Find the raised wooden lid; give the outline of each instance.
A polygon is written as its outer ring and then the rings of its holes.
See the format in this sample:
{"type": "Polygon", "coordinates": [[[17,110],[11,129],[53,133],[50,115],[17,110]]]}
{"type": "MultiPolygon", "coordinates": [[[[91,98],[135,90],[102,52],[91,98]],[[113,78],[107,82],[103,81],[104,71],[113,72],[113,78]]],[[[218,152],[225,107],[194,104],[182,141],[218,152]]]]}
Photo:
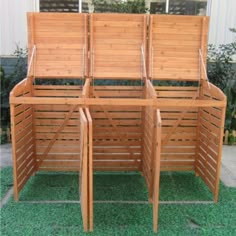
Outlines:
{"type": "Polygon", "coordinates": [[[208,29],[209,18],[205,16],[190,16],[168,15],[151,15],[150,19],[149,36],[149,49],[148,70],[149,78],[156,80],[177,80],[196,81],[200,79],[200,74],[204,72],[199,59],[199,49],[202,50],[204,65],[206,61],[208,29]]]}
{"type": "Polygon", "coordinates": [[[36,53],[30,70],[30,74],[38,78],[82,78],[88,75],[88,64],[87,53],[88,49],[87,36],[87,14],[69,13],[28,13],[28,35],[29,63],[34,45],[36,45],[36,53]]]}
{"type": "Polygon", "coordinates": [[[90,76],[96,79],[141,79],[143,76],[143,67],[141,47],[143,48],[145,58],[146,44],[146,15],[138,14],[119,14],[114,13],[110,14],[90,14],[90,45],[91,55],[90,76]]]}

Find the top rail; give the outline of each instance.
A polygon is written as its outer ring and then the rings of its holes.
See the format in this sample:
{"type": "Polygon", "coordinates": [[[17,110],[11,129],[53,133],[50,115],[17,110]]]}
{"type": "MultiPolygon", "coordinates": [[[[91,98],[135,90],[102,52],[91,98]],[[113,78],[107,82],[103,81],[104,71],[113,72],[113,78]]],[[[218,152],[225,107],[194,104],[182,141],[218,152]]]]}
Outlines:
{"type": "Polygon", "coordinates": [[[54,105],[65,104],[71,105],[74,104],[87,106],[85,105],[93,105],[116,106],[155,106],[160,108],[163,107],[219,107],[223,107],[226,105],[226,101],[206,100],[200,100],[178,99],[173,100],[169,99],[164,99],[160,100],[152,99],[119,99],[87,98],[58,98],[26,97],[10,97],[10,104],[56,104],[54,105]]]}

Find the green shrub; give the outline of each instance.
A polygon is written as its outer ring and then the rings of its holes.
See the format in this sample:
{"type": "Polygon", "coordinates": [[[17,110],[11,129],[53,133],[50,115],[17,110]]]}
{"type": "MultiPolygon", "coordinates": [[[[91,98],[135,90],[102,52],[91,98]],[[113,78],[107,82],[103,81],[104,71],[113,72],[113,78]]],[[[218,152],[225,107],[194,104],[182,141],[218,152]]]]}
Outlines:
{"type": "Polygon", "coordinates": [[[0,67],[1,79],[1,127],[9,127],[10,125],[10,121],[9,100],[9,95],[14,86],[19,82],[26,77],[27,71],[27,64],[26,60],[27,54],[27,50],[19,47],[18,46],[16,50],[14,53],[17,59],[16,65],[15,65],[14,69],[10,75],[6,76],[2,67],[0,67]]]}
{"type": "Polygon", "coordinates": [[[136,0],[130,1],[132,0],[125,1],[113,0],[115,1],[99,0],[93,0],[94,10],[94,12],[108,12],[127,13],[145,13],[149,10],[145,7],[145,0],[136,0]]]}
{"type": "MultiPolygon", "coordinates": [[[[217,46],[213,45],[209,45],[208,52],[208,77],[210,81],[217,86],[224,92],[227,97],[227,104],[225,122],[225,129],[231,131],[236,129],[236,73],[233,67],[233,55],[236,55],[236,39],[231,43],[217,46]]],[[[234,33],[236,29],[229,29],[234,33]]]]}

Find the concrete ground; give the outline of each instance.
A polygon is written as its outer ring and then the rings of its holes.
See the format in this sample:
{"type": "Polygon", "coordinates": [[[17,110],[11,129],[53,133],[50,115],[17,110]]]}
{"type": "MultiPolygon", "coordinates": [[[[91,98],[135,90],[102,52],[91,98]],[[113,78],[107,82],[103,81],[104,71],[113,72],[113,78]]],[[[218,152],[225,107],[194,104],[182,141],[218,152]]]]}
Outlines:
{"type": "MultiPolygon", "coordinates": [[[[221,173],[221,179],[223,183],[227,186],[232,187],[236,187],[236,146],[223,146],[222,164],[221,173]]],[[[0,155],[1,153],[0,160],[0,168],[6,167],[7,166],[11,166],[12,164],[11,144],[2,144],[4,145],[0,145],[0,155]]]]}

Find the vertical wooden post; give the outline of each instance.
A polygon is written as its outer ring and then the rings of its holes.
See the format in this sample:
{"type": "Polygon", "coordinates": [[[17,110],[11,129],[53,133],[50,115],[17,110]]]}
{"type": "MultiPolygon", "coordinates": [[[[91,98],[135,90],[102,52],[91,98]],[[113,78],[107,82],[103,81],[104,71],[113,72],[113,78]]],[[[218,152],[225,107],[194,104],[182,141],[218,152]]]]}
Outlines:
{"type": "Polygon", "coordinates": [[[153,64],[152,66],[153,60],[152,62],[153,57],[152,59],[153,55],[151,54],[153,54],[152,49],[152,32],[153,18],[154,17],[150,16],[149,25],[149,38],[148,40],[149,46],[148,50],[149,48],[148,57],[148,78],[151,79],[152,79],[152,70],[153,64]]]}
{"type": "MultiPolygon", "coordinates": [[[[34,176],[37,170],[36,155],[36,148],[35,133],[36,133],[35,130],[36,119],[35,118],[35,105],[31,105],[32,107],[32,130],[33,146],[33,150],[34,156],[33,154],[34,162],[34,172],[33,174],[34,176]]],[[[30,87],[31,93],[31,97],[34,97],[34,87],[32,81],[34,80],[30,79],[28,82],[30,87]]]]}
{"type": "MultiPolygon", "coordinates": [[[[198,117],[197,134],[197,144],[195,157],[194,166],[195,176],[198,176],[199,174],[196,169],[198,155],[199,151],[200,143],[200,121],[199,123],[200,116],[200,112],[202,108],[199,107],[198,110],[198,117]]],[[[199,87],[200,85],[198,98],[202,98],[203,96],[203,81],[206,80],[203,67],[202,62],[200,56],[201,56],[199,52],[199,63],[200,79],[199,83],[201,83],[198,85],[199,87]]],[[[206,42],[205,37],[206,37],[205,33],[206,29],[206,17],[202,18],[201,38],[201,42],[200,47],[202,54],[204,60],[205,54],[204,46],[205,48],[206,46],[206,42]]],[[[204,61],[205,63],[205,60],[204,61]]]]}
{"type": "Polygon", "coordinates": [[[14,190],[14,200],[17,201],[18,201],[19,197],[18,184],[17,173],[17,169],[16,164],[17,166],[16,159],[16,138],[15,125],[15,104],[11,104],[10,106],[11,122],[11,127],[12,145],[12,158],[13,166],[14,190]]]}
{"type": "Polygon", "coordinates": [[[89,20],[90,24],[90,56],[89,54],[90,63],[89,68],[90,66],[90,71],[89,75],[93,80],[94,72],[93,68],[94,64],[94,47],[93,43],[94,45],[93,30],[93,14],[90,14],[90,22],[89,20]]]}
{"type": "Polygon", "coordinates": [[[156,108],[152,107],[152,113],[151,111],[152,119],[152,123],[153,121],[152,128],[152,143],[151,150],[152,148],[151,154],[152,152],[151,159],[151,167],[152,167],[151,171],[152,171],[151,175],[150,184],[151,187],[149,191],[149,202],[152,203],[153,201],[153,194],[155,190],[154,191],[155,180],[156,176],[155,178],[156,159],[156,142],[157,134],[156,136],[157,128],[157,121],[158,123],[157,117],[155,112],[156,110],[156,108]]]}
{"type": "Polygon", "coordinates": [[[84,66],[85,64],[84,73],[85,71],[85,76],[88,76],[88,16],[86,13],[84,16],[84,22],[85,20],[84,25],[85,29],[84,30],[85,49],[84,58],[85,56],[84,60],[85,60],[84,66]]]}
{"type": "MultiPolygon", "coordinates": [[[[146,52],[147,36],[147,16],[145,15],[142,17],[144,18],[143,21],[143,46],[142,44],[143,48],[143,55],[144,53],[143,58],[144,56],[143,61],[144,59],[143,64],[144,64],[142,70],[146,70],[146,59],[147,61],[146,52]]],[[[147,76],[143,76],[146,75],[147,71],[143,71],[142,80],[145,79],[145,81],[147,76]]]]}
{"type": "MultiPolygon", "coordinates": [[[[29,66],[31,58],[33,55],[32,56],[33,49],[34,44],[35,46],[35,26],[34,17],[34,13],[28,13],[27,15],[28,33],[28,64],[29,66]]],[[[35,73],[34,68],[35,70],[35,65],[36,61],[34,58],[32,61],[31,67],[27,76],[29,76],[29,80],[30,78],[33,83],[33,81],[32,80],[35,73]]]]}
{"type": "MultiPolygon", "coordinates": [[[[201,37],[201,44],[200,46],[202,54],[203,60],[203,61],[206,65],[206,61],[205,59],[206,57],[206,53],[204,49],[206,46],[206,42],[205,37],[206,37],[205,33],[206,29],[206,18],[204,18],[206,17],[202,18],[202,22],[201,37]]],[[[204,70],[203,68],[204,64],[203,66],[200,60],[201,81],[202,80],[206,79],[205,80],[208,78],[205,78],[204,70]]]]}
{"type": "Polygon", "coordinates": [[[219,185],[221,170],[221,165],[222,153],[223,141],[224,129],[225,115],[226,109],[224,106],[222,109],[221,120],[220,129],[221,127],[220,134],[220,140],[218,146],[218,157],[217,161],[216,176],[215,188],[214,195],[214,202],[217,202],[218,200],[219,189],[219,185]]]}
{"type": "MultiPolygon", "coordinates": [[[[142,111],[142,118],[141,116],[142,122],[141,121],[142,129],[142,140],[141,155],[142,156],[141,161],[140,170],[143,175],[143,166],[144,150],[144,142],[145,126],[145,113],[146,107],[141,107],[142,111]]],[[[144,82],[143,91],[143,98],[145,99],[147,95],[146,96],[146,91],[147,81],[144,82]]]]}

